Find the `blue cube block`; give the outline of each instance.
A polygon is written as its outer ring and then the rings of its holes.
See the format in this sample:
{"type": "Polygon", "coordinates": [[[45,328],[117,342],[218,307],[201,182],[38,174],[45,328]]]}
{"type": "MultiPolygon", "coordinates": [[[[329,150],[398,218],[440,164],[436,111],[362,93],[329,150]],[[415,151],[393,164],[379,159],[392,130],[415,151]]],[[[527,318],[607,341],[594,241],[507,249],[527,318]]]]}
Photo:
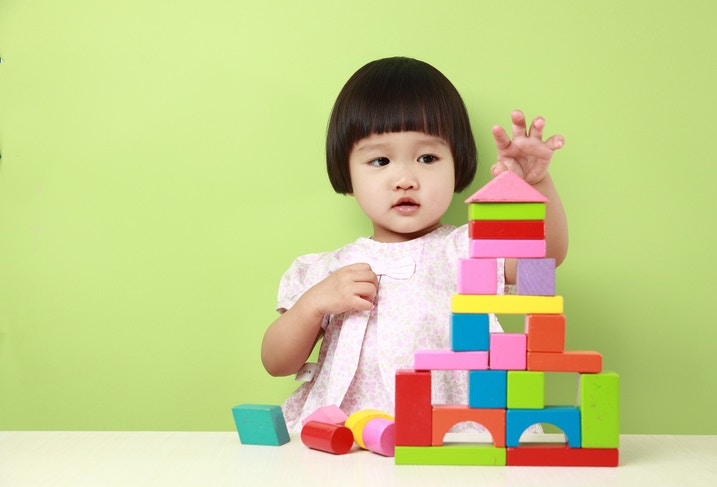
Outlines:
{"type": "Polygon", "coordinates": [[[486,408],[490,409],[501,408],[506,408],[507,402],[507,372],[503,370],[475,370],[469,372],[468,399],[468,405],[472,408],[486,408]]]}
{"type": "Polygon", "coordinates": [[[231,408],[238,433],[242,444],[263,445],[280,446],[290,441],[289,435],[281,407],[276,405],[242,404],[231,408]]]}
{"type": "Polygon", "coordinates": [[[463,314],[453,313],[451,320],[451,349],[454,351],[485,351],[489,350],[489,314],[463,314]]]}

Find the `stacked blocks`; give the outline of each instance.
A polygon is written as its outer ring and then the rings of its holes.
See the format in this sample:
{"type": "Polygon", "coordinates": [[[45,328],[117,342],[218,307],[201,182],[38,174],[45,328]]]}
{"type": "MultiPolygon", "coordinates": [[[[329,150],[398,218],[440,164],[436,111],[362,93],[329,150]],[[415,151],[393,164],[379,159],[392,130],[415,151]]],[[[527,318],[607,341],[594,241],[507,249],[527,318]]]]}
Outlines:
{"type": "Polygon", "coordinates": [[[469,198],[469,257],[458,262],[458,293],[452,297],[451,350],[418,350],[414,357],[414,368],[396,372],[395,464],[546,466],[617,466],[619,439],[619,377],[616,373],[602,371],[602,356],[597,352],[565,350],[566,323],[562,297],[555,295],[555,260],[545,258],[545,197],[513,173],[505,171],[469,198]],[[431,401],[431,370],[469,370],[468,405],[434,405],[431,401]],[[545,404],[545,372],[569,372],[579,374],[578,405],[550,406],[545,404]],[[493,445],[443,445],[443,437],[452,426],[465,421],[477,422],[492,434],[493,445]],[[567,444],[521,444],[519,440],[528,427],[542,423],[556,425],[565,435],[567,444]],[[517,258],[516,295],[497,294],[498,258],[517,258]],[[489,314],[525,314],[524,333],[489,333],[489,314]]]}

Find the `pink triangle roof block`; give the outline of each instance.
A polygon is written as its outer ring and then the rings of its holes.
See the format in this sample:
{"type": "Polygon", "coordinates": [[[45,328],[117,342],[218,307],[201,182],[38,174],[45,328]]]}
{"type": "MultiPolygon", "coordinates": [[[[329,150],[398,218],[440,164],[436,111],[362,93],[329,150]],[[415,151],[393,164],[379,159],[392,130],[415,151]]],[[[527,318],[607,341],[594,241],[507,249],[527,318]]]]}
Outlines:
{"type": "Polygon", "coordinates": [[[486,202],[490,203],[503,202],[547,202],[547,198],[514,173],[510,171],[505,171],[494,178],[466,200],[465,203],[479,203],[486,202]]]}

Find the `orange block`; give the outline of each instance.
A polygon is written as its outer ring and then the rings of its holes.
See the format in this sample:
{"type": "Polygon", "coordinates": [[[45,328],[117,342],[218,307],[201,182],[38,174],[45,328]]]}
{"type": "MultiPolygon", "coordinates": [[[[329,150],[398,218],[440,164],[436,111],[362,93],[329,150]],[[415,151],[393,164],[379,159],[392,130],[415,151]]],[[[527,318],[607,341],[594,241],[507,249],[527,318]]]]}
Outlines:
{"type": "Polygon", "coordinates": [[[505,409],[483,409],[471,408],[466,405],[441,405],[433,407],[432,424],[432,446],[441,446],[446,433],[454,426],[459,423],[467,421],[473,421],[485,427],[492,435],[494,446],[498,448],[505,448],[506,428],[506,414],[505,409]]]}
{"type": "Polygon", "coordinates": [[[527,350],[530,352],[564,352],[566,329],[566,319],[564,314],[527,314],[525,318],[525,332],[527,336],[527,350]]]}
{"type": "Polygon", "coordinates": [[[591,351],[568,351],[564,352],[558,353],[527,352],[527,370],[553,372],[598,373],[602,371],[602,356],[600,353],[591,351]]]}

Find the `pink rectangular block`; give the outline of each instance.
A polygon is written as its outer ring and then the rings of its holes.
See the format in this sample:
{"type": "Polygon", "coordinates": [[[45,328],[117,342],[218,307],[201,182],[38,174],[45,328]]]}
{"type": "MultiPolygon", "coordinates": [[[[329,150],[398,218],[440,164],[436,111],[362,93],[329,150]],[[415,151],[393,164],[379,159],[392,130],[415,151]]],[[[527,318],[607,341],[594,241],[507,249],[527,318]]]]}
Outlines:
{"type": "Polygon", "coordinates": [[[458,294],[483,295],[493,295],[497,294],[497,259],[491,258],[489,259],[460,259],[458,263],[458,294]]]}
{"type": "Polygon", "coordinates": [[[527,340],[525,334],[493,333],[490,337],[490,349],[489,353],[490,359],[489,368],[492,370],[526,370],[527,360],[527,340]]]}
{"type": "Polygon", "coordinates": [[[469,243],[469,258],[544,258],[546,254],[546,244],[545,240],[500,240],[488,239],[482,240],[472,239],[469,243]]]}
{"type": "Polygon", "coordinates": [[[451,350],[420,350],[415,352],[414,357],[414,368],[417,370],[487,370],[488,366],[488,352],[484,351],[475,351],[455,352],[451,350]]]}

